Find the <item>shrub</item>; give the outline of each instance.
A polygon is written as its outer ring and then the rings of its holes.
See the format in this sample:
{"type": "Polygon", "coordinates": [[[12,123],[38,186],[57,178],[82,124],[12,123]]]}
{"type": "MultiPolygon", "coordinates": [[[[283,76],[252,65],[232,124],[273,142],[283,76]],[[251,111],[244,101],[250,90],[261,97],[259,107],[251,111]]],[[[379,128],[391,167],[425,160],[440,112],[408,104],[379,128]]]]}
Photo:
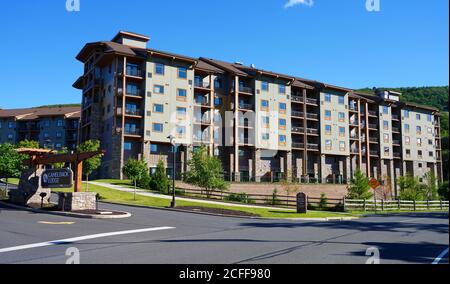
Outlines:
{"type": "Polygon", "coordinates": [[[326,209],[327,207],[328,201],[328,197],[327,199],[326,194],[322,193],[320,198],[319,205],[319,209],[322,210],[326,209]]]}
{"type": "Polygon", "coordinates": [[[152,175],[150,183],[150,188],[153,190],[158,191],[163,194],[168,194],[169,192],[169,180],[167,176],[164,161],[160,160],[157,166],[155,173],[152,175]]]}
{"type": "Polygon", "coordinates": [[[256,202],[250,198],[248,194],[244,193],[240,193],[238,194],[231,194],[226,197],[225,200],[229,201],[242,203],[249,204],[253,204],[256,202]]]}
{"type": "Polygon", "coordinates": [[[446,181],[439,187],[438,192],[441,200],[449,200],[449,181],[446,181]]]}

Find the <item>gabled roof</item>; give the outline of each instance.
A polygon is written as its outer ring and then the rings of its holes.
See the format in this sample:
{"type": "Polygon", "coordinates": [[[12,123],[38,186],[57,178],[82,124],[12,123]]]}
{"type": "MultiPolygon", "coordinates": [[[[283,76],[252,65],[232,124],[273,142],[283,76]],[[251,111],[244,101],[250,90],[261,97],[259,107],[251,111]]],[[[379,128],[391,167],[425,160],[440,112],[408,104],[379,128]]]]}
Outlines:
{"type": "Polygon", "coordinates": [[[242,76],[245,77],[249,76],[249,74],[237,68],[236,68],[234,64],[218,60],[214,59],[204,58],[205,57],[200,57],[200,60],[202,60],[209,64],[219,68],[228,72],[234,75],[242,76]]]}
{"type": "Polygon", "coordinates": [[[20,109],[0,110],[0,118],[13,118],[17,120],[34,120],[42,117],[57,116],[63,116],[66,118],[72,118],[76,119],[81,117],[81,107],[67,107],[63,106],[61,107],[46,107],[38,108],[20,109]]]}
{"type": "Polygon", "coordinates": [[[111,40],[113,41],[117,41],[120,37],[124,36],[139,39],[145,41],[149,41],[150,39],[150,37],[144,35],[131,32],[125,31],[119,31],[117,35],[111,40]]]}
{"type": "Polygon", "coordinates": [[[218,74],[222,74],[226,72],[222,69],[218,68],[215,66],[208,63],[200,58],[197,63],[196,67],[195,68],[203,71],[218,74]]]}

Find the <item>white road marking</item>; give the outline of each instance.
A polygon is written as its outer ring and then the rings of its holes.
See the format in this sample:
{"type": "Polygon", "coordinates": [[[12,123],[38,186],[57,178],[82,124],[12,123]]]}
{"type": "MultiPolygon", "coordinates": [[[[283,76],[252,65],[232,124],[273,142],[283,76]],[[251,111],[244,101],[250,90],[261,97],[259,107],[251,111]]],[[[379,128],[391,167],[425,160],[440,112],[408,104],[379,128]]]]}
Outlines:
{"type": "Polygon", "coordinates": [[[0,249],[0,253],[16,251],[29,249],[49,246],[56,245],[60,245],[69,244],[86,240],[88,240],[116,236],[133,234],[156,231],[167,230],[175,229],[175,227],[158,227],[154,228],[150,228],[134,230],[106,233],[91,235],[84,236],[66,239],[52,241],[39,243],[31,244],[0,249]]]}
{"type": "Polygon", "coordinates": [[[449,248],[448,248],[442,252],[434,261],[432,264],[437,265],[435,264],[439,264],[439,263],[442,259],[444,257],[449,253],[449,248]]]}

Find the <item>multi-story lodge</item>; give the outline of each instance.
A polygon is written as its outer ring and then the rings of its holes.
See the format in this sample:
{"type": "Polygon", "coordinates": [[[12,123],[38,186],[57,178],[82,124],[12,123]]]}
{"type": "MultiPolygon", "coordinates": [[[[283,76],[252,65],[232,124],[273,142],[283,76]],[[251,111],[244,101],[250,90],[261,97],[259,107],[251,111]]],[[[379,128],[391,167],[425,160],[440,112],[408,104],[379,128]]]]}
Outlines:
{"type": "Polygon", "coordinates": [[[21,141],[26,140],[31,140],[39,142],[40,146],[57,150],[65,149],[69,150],[75,150],[78,142],[78,130],[81,113],[80,107],[43,107],[41,108],[18,109],[0,110],[0,143],[5,143],[16,144],[21,141]]]}
{"type": "Polygon", "coordinates": [[[73,86],[83,91],[80,140],[99,139],[106,153],[99,176],[105,178],[122,178],[121,169],[128,158],[145,158],[152,169],[161,158],[166,162],[169,173],[172,173],[170,135],[174,135],[179,146],[176,174],[185,171],[192,150],[201,145],[207,145],[209,152],[222,160],[227,179],[237,181],[274,181],[285,178],[306,182],[347,183],[358,168],[371,177],[384,181],[390,180],[394,187],[397,177],[407,173],[422,177],[430,171],[442,178],[442,163],[440,143],[440,116],[437,109],[400,102],[400,94],[392,91],[377,91],[372,94],[359,93],[350,89],[267,71],[238,63],[229,63],[207,58],[193,58],[147,48],[149,37],[127,32],[120,32],[110,41],[88,43],[76,57],[84,64],[84,73],[73,86]]]}

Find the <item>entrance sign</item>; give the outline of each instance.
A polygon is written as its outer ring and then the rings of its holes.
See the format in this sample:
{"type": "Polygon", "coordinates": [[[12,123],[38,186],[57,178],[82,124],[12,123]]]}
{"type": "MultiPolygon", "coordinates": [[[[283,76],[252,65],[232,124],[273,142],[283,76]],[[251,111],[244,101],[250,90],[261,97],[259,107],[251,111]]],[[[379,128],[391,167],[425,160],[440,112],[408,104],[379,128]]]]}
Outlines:
{"type": "Polygon", "coordinates": [[[41,180],[43,189],[44,188],[71,188],[73,185],[73,174],[72,170],[68,169],[54,169],[52,170],[46,170],[42,175],[42,180],[41,180]]]}
{"type": "Polygon", "coordinates": [[[376,189],[381,185],[378,181],[378,180],[374,178],[369,181],[369,185],[371,188],[375,190],[376,189]]]}
{"type": "Polygon", "coordinates": [[[306,214],[308,211],[308,198],[306,194],[304,193],[300,193],[298,194],[297,195],[297,213],[304,214],[306,214]]]}

